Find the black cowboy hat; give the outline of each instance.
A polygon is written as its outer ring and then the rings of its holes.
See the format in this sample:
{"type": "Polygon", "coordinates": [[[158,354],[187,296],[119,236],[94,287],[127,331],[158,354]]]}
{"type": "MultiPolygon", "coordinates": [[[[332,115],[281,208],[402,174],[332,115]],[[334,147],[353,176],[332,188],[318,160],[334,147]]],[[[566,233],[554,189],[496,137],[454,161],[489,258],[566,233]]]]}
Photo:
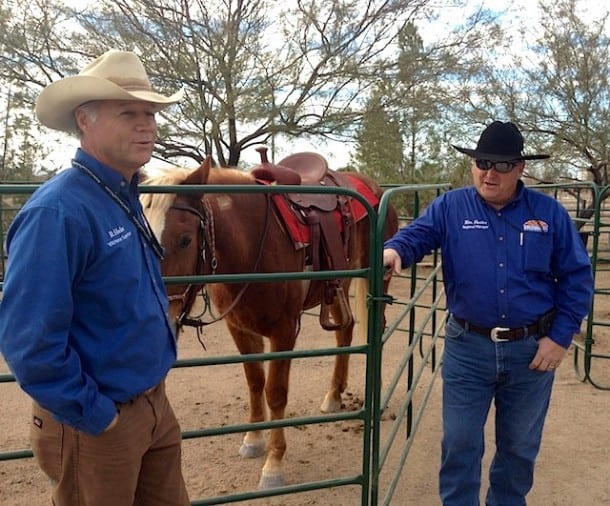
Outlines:
{"type": "Polygon", "coordinates": [[[479,139],[476,149],[469,149],[451,145],[457,150],[473,158],[494,161],[509,161],[530,160],[547,159],[551,155],[543,154],[523,155],[522,151],[524,144],[523,137],[516,125],[511,122],[506,122],[494,121],[483,130],[479,139]]]}

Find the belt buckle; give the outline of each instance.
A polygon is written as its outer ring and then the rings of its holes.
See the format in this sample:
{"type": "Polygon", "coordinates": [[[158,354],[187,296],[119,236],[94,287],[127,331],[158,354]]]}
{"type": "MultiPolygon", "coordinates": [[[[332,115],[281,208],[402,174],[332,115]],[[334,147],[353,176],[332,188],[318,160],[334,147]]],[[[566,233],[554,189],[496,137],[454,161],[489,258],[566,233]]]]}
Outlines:
{"type": "Polygon", "coordinates": [[[492,341],[497,343],[502,342],[507,342],[510,340],[508,339],[502,339],[498,337],[498,333],[510,330],[509,328],[501,327],[496,327],[492,328],[490,333],[490,337],[492,341]]]}

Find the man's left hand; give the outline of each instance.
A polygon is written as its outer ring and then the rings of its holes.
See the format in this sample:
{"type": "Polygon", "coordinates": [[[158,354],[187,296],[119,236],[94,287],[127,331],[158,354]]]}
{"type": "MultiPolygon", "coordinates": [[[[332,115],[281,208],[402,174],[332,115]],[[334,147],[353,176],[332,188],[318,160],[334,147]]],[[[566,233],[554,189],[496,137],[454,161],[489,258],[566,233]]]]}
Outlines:
{"type": "Polygon", "coordinates": [[[538,340],[538,349],[536,354],[529,366],[530,369],[534,369],[545,372],[554,370],[559,366],[567,354],[567,350],[563,347],[555,342],[549,337],[543,337],[538,340]]]}

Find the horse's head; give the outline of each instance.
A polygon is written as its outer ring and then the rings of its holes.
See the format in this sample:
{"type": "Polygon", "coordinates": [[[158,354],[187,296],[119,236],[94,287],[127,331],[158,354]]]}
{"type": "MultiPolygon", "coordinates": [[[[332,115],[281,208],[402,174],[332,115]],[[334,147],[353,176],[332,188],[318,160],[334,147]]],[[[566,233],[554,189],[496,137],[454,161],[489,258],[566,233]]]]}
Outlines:
{"type": "MultiPolygon", "coordinates": [[[[158,240],[164,248],[164,257],[162,261],[162,272],[164,276],[192,276],[212,273],[214,268],[213,247],[208,246],[213,240],[211,228],[211,214],[207,211],[201,192],[176,194],[158,193],[143,193],[141,199],[144,211],[158,240]]],[[[212,162],[209,157],[194,171],[181,168],[170,169],[160,176],[146,179],[143,183],[147,185],[202,185],[208,182],[212,162]]],[[[168,285],[167,290],[170,302],[169,316],[176,322],[176,330],[179,331],[194,303],[201,284],[192,283],[187,285],[168,285]]]]}

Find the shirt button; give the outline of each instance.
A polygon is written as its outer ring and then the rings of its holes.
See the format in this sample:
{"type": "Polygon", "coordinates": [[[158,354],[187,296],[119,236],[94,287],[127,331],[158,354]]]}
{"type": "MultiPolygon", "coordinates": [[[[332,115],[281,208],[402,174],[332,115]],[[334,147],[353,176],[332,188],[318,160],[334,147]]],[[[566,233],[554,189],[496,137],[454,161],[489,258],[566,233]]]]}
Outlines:
{"type": "Polygon", "coordinates": [[[500,294],[504,294],[505,292],[505,290],[504,289],[500,289],[500,294]]]}
{"type": "Polygon", "coordinates": [[[506,315],[504,314],[502,314],[501,317],[501,319],[506,319],[506,315]]]}
{"type": "Polygon", "coordinates": [[[503,236],[499,236],[499,240],[502,241],[504,240],[504,237],[503,236]]]}
{"type": "Polygon", "coordinates": [[[504,267],[504,263],[500,262],[502,263],[499,263],[499,267],[502,268],[504,267]]]}

